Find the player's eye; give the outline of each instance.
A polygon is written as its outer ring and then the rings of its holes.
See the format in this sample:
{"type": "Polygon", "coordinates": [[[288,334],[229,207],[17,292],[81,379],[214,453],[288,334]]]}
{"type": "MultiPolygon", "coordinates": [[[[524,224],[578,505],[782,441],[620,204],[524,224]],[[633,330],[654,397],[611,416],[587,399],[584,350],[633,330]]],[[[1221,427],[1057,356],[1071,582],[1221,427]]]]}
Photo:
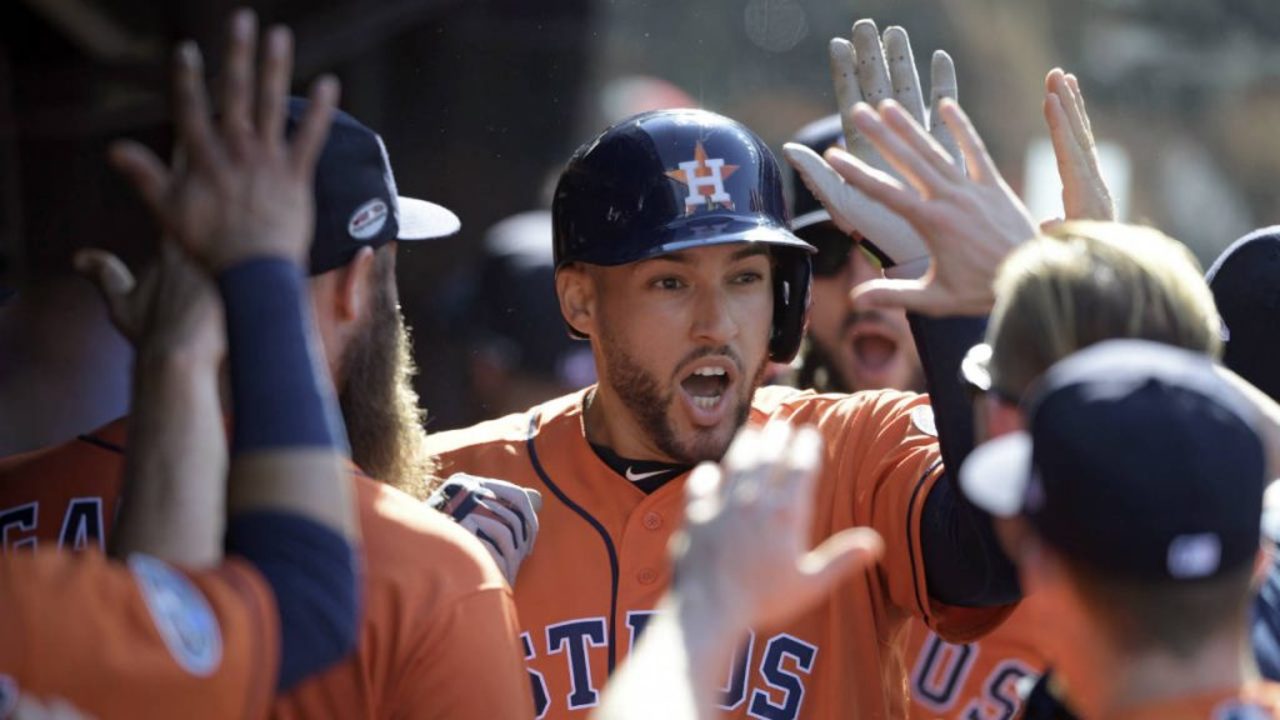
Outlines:
{"type": "Polygon", "coordinates": [[[748,285],[764,281],[764,274],[754,270],[740,273],[734,276],[732,282],[739,285],[748,285]]]}
{"type": "Polygon", "coordinates": [[[667,290],[677,290],[685,287],[685,283],[680,278],[673,276],[662,276],[651,281],[650,286],[656,289],[667,290]]]}

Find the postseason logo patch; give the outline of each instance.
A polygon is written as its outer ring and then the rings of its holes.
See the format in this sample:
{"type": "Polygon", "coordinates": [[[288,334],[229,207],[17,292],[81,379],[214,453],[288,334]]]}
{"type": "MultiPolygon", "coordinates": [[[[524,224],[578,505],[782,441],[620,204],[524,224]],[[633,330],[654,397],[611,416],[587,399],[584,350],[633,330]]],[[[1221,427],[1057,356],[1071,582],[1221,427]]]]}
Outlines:
{"type": "Polygon", "coordinates": [[[357,240],[368,240],[378,235],[385,225],[389,212],[387,204],[382,199],[374,198],[361,205],[353,212],[348,225],[348,232],[351,237],[357,240]]]}
{"type": "Polygon", "coordinates": [[[135,554],[129,558],[128,565],[133,573],[157,628],[171,654],[181,667],[195,676],[209,676],[219,667],[222,652],[220,626],[205,597],[188,578],[161,561],[145,555],[135,554]]]}

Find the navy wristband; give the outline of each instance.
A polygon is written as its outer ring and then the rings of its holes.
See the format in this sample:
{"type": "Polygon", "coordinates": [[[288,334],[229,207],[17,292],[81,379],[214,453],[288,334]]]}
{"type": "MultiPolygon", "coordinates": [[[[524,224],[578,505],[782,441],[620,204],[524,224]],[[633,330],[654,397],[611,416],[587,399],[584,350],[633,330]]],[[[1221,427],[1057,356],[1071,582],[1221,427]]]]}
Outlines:
{"type": "Polygon", "coordinates": [[[359,623],[359,564],[352,547],[339,533],[303,516],[277,511],[249,511],[229,518],[225,539],[226,553],[240,556],[254,565],[272,588],[280,620],[280,665],[276,691],[286,691],[299,682],[343,659],[356,646],[359,623]]]}
{"type": "Polygon", "coordinates": [[[299,266],[283,258],[259,258],[244,262],[222,272],[217,278],[225,309],[233,418],[232,452],[296,447],[346,448],[345,432],[337,410],[337,403],[321,374],[329,371],[322,360],[312,354],[309,338],[310,310],[305,278],[299,266]]]}

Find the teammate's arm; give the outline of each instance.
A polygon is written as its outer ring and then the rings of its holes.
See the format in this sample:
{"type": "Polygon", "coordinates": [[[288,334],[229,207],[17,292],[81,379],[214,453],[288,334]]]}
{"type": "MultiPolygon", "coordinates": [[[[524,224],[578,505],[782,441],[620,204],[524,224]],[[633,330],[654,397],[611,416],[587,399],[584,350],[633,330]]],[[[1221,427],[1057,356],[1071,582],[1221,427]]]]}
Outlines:
{"type": "Polygon", "coordinates": [[[111,540],[111,555],[122,558],[139,551],[189,568],[211,567],[222,560],[227,457],[217,378],[225,347],[220,303],[212,283],[171,240],[163,240],[159,258],[139,283],[119,259],[104,251],[86,250],[76,255],[76,267],[98,286],[115,325],[135,346],[134,387],[129,421],[131,441],[126,456],[120,516],[111,540]]]}
{"type": "Polygon", "coordinates": [[[314,224],[312,177],[338,95],[337,81],[324,77],[313,86],[309,109],[291,143],[285,140],[285,106],[292,66],[292,37],[285,27],[269,31],[259,83],[254,83],[253,68],[257,31],[254,13],[242,10],[233,17],[225,69],[226,81],[221,119],[215,129],[206,100],[199,50],[188,42],[177,50],[175,92],[177,129],[186,165],[169,170],[147,149],[133,142],[113,147],[113,161],[130,176],[162,225],[216,280],[226,315],[233,426],[228,494],[227,551],[252,561],[274,590],[280,617],[282,646],[278,686],[282,690],[344,656],[354,646],[357,623],[357,529],[346,465],[346,441],[332,386],[320,354],[309,311],[303,267],[314,224]]]}
{"type": "Polygon", "coordinates": [[[676,580],[635,649],[609,682],[598,717],[613,720],[628,718],[720,718],[718,706],[723,670],[750,627],[774,627],[810,607],[850,574],[871,566],[883,552],[883,540],[867,528],[845,529],[810,551],[815,481],[821,467],[822,439],[812,428],[795,428],[777,421],[761,431],[748,427],[740,431],[720,466],[705,463],[694,470],[686,485],[685,527],[672,543],[676,580]]]}

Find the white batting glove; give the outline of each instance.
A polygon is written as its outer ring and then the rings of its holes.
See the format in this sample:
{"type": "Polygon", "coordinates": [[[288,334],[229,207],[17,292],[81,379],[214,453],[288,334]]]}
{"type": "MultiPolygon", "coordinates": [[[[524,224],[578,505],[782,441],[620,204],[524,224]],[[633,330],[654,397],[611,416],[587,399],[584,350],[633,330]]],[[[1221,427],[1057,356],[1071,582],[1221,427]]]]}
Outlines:
{"type": "Polygon", "coordinates": [[[510,585],[514,585],[520,566],[533,549],[539,529],[538,513],[542,505],[542,497],[538,491],[500,480],[459,473],[448,478],[427,501],[430,506],[448,515],[477,537],[489,551],[510,585]]]}
{"type": "MultiPolygon", "coordinates": [[[[865,18],[854,25],[852,42],[837,37],[829,45],[832,78],[848,151],[865,164],[891,178],[900,179],[899,173],[854,125],[852,111],[859,102],[875,106],[885,99],[893,99],[907,109],[953,159],[959,157],[957,146],[946,125],[935,116],[941,98],[957,98],[957,85],[954,65],[949,55],[940,49],[933,54],[931,68],[931,101],[927,110],[907,32],[896,25],[884,31],[883,43],[874,21],[865,18]]],[[[837,227],[847,234],[861,236],[868,248],[880,259],[890,278],[918,278],[928,269],[930,250],[917,231],[900,216],[845,181],[821,156],[800,143],[787,143],[783,153],[797,171],[802,181],[827,209],[837,227]]]]}

